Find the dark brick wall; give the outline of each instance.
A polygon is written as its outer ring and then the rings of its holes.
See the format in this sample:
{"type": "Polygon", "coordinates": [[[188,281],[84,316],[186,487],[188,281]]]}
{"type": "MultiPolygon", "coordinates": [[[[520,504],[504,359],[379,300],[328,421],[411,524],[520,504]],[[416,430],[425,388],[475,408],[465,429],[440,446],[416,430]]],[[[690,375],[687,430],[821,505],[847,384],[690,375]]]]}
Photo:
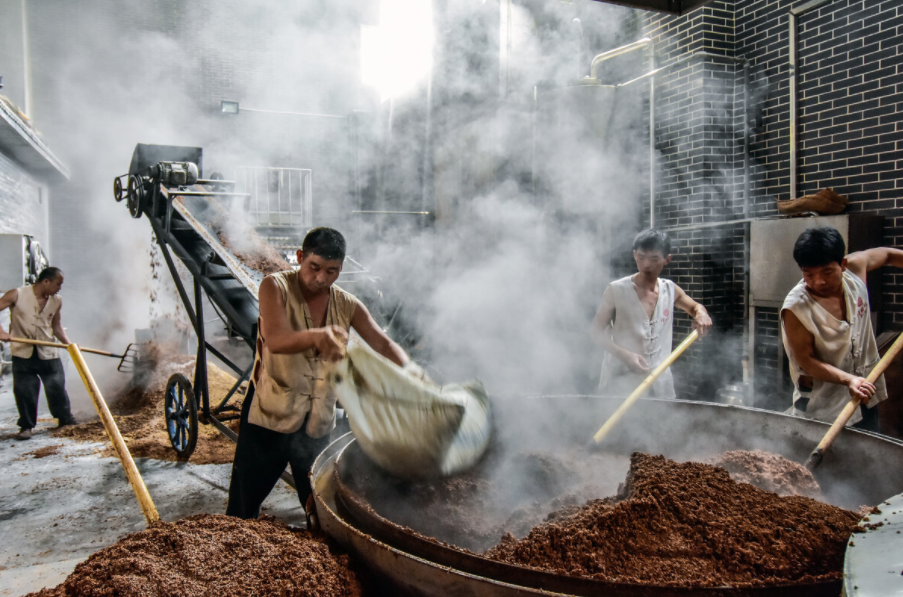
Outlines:
{"type": "MultiPolygon", "coordinates": [[[[656,101],[659,174],[655,212],[657,226],[669,228],[743,218],[744,152],[745,121],[749,118],[749,212],[752,217],[777,215],[775,200],[790,197],[788,11],[796,3],[783,0],[718,0],[683,17],[647,16],[643,27],[655,42],[660,65],[699,50],[744,60],[750,81],[747,89],[742,67],[713,56],[691,60],[657,77],[656,101]],[[749,94],[749,111],[744,114],[744,97],[749,94]]],[[[884,215],[886,244],[898,246],[903,242],[903,204],[898,205],[903,181],[903,110],[903,74],[900,57],[903,48],[903,5],[895,1],[834,0],[799,18],[800,132],[800,195],[830,186],[851,199],[849,211],[884,215]]],[[[675,281],[717,314],[716,326],[737,345],[745,327],[742,281],[746,266],[742,249],[744,224],[675,232],[679,254],[670,272],[675,281]],[[722,287],[741,294],[733,299],[720,295],[722,287]]],[[[760,310],[757,322],[757,378],[764,393],[777,379],[777,313],[760,310]]],[[[884,305],[878,330],[903,326],[903,274],[887,271],[884,280],[884,305]]],[[[707,379],[704,343],[676,368],[683,392],[694,393],[707,379]]]]}

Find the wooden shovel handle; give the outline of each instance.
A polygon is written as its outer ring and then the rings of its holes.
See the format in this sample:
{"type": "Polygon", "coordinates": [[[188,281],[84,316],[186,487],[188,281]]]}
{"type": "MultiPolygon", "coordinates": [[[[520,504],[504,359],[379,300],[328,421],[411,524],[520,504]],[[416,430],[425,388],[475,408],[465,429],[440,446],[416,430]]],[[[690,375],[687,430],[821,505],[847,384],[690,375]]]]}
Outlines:
{"type": "Polygon", "coordinates": [[[662,363],[658,365],[610,417],[593,437],[593,440],[598,444],[624,415],[629,409],[645,392],[651,385],[699,336],[698,331],[694,330],[662,363]]]}
{"type": "MultiPolygon", "coordinates": [[[[861,404],[860,399],[852,398],[837,417],[821,441],[805,463],[806,469],[813,470],[820,464],[824,454],[829,448],[861,404]]],[[[890,348],[874,367],[866,378],[868,382],[873,383],[879,378],[903,347],[903,334],[900,334],[890,348]]]]}
{"type": "MultiPolygon", "coordinates": [[[[67,349],[67,345],[60,343],[36,340],[17,338],[11,338],[10,342],[53,347],[67,349]]],[[[79,347],[81,352],[85,352],[118,358],[122,358],[124,355],[115,355],[110,352],[89,348],[79,347]]]]}

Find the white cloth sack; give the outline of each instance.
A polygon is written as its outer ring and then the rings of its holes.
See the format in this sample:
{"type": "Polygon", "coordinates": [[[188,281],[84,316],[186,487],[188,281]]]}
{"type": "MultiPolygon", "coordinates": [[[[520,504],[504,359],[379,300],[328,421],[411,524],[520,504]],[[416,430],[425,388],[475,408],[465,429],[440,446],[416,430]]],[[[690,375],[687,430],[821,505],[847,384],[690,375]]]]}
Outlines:
{"type": "Polygon", "coordinates": [[[480,381],[441,386],[413,377],[362,342],[352,342],[343,361],[329,374],[334,384],[336,394],[349,417],[350,426],[362,450],[374,463],[391,474],[405,478],[422,478],[451,475],[473,466],[486,450],[491,432],[490,402],[480,381]]]}

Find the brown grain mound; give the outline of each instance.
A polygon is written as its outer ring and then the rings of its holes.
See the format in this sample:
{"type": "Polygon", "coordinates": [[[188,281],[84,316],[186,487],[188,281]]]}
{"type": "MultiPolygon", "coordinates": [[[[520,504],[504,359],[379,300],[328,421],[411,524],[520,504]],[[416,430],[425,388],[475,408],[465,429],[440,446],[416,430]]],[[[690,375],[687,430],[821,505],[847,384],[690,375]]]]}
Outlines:
{"type": "MultiPolygon", "coordinates": [[[[165,390],[169,376],[180,372],[192,381],[196,358],[190,355],[157,353],[155,357],[156,367],[144,387],[133,387],[109,400],[109,407],[132,456],[172,461],[178,460],[175,450],[171,447],[165,427],[164,412],[165,390]]],[[[211,425],[199,424],[197,446],[189,461],[198,464],[218,464],[231,463],[234,458],[235,444],[211,425]]],[[[105,443],[102,455],[115,456],[104,428],[99,419],[81,424],[57,429],[51,433],[57,437],[66,437],[82,441],[105,443]]],[[[208,362],[208,386],[211,404],[216,405],[229,392],[236,378],[208,362]]],[[[239,409],[245,391],[241,387],[229,402],[239,409]]],[[[229,421],[230,427],[237,432],[237,421],[229,421]]]]}
{"type": "Polygon", "coordinates": [[[350,569],[348,556],[336,552],[329,547],[324,539],[302,530],[293,530],[269,516],[253,521],[218,515],[203,514],[185,518],[174,523],[158,522],[143,531],[129,535],[113,545],[97,552],[76,567],[72,574],[57,587],[29,594],[35,597],[225,597],[273,595],[299,597],[357,597],[361,595],[361,586],[354,572],[350,569]]]}
{"type": "Polygon", "coordinates": [[[484,555],[495,560],[565,574],[616,582],[692,587],[736,586],[741,587],[840,580],[845,544],[858,520],[857,514],[801,496],[784,497],[732,480],[726,470],[696,462],[678,463],[659,456],[636,453],[631,456],[631,468],[617,498],[591,501],[574,512],[536,527],[521,541],[510,535],[484,555]]]}
{"type": "Polygon", "coordinates": [[[749,483],[762,489],[782,495],[800,495],[817,498],[821,495],[820,487],[810,471],[801,465],[776,454],[759,450],[750,451],[737,450],[726,452],[711,463],[728,471],[732,479],[741,483],[749,483]]]}

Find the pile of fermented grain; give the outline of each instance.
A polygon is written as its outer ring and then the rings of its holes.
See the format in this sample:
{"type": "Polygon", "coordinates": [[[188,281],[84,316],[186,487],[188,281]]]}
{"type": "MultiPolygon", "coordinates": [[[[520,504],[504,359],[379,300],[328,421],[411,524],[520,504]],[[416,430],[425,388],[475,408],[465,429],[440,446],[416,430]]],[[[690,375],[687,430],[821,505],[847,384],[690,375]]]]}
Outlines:
{"type": "MultiPolygon", "coordinates": [[[[166,430],[164,416],[165,389],[169,376],[180,372],[192,381],[196,358],[189,355],[174,355],[158,352],[153,358],[156,365],[145,384],[140,387],[132,387],[120,395],[108,399],[110,409],[133,457],[141,457],[173,461],[177,460],[176,453],[170,444],[166,430]]],[[[234,456],[235,445],[211,425],[199,424],[197,446],[190,460],[197,464],[215,464],[232,463],[234,456]]],[[[115,456],[103,426],[98,419],[91,422],[61,428],[52,432],[55,436],[72,438],[77,440],[105,443],[104,455],[115,456]]],[[[216,405],[228,392],[237,379],[208,362],[208,385],[211,404],[216,405]]],[[[244,389],[240,389],[229,402],[239,408],[244,389]]],[[[237,431],[237,421],[232,423],[233,429],[237,431]]]]}
{"type": "Polygon", "coordinates": [[[791,461],[776,454],[759,450],[749,451],[736,450],[726,452],[713,460],[711,464],[726,469],[733,480],[743,483],[749,483],[767,491],[771,491],[780,495],[800,495],[817,498],[821,495],[820,487],[808,469],[798,463],[791,461]]]}
{"type": "Polygon", "coordinates": [[[556,513],[520,540],[510,534],[484,555],[495,560],[565,574],[615,582],[691,587],[742,587],[840,580],[845,545],[860,515],[801,496],[784,497],[731,479],[726,470],[697,462],[678,463],[659,456],[634,453],[626,480],[617,497],[590,501],[586,505],[556,513]]]}
{"type": "Polygon", "coordinates": [[[113,545],[97,552],[76,567],[73,573],[59,586],[31,594],[32,597],[190,597],[202,596],[233,597],[243,596],[356,597],[361,595],[361,585],[349,565],[348,556],[336,552],[321,538],[305,531],[293,530],[271,518],[247,521],[220,515],[197,515],[173,523],[159,522],[140,532],[129,535],[113,545]]]}

